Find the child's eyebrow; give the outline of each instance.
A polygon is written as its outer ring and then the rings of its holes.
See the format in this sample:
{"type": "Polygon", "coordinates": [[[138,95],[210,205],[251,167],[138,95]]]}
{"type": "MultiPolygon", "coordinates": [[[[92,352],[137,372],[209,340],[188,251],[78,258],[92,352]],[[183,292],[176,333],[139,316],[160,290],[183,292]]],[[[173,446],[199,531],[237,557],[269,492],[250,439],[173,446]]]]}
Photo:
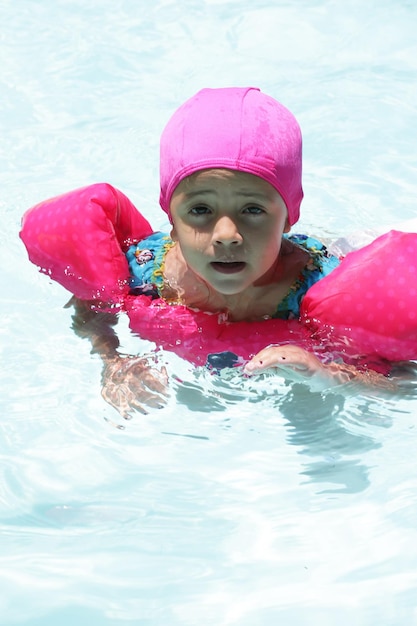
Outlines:
{"type": "MultiPolygon", "coordinates": [[[[236,191],[236,195],[240,196],[253,198],[255,199],[264,200],[268,198],[268,195],[262,192],[259,192],[248,190],[243,189],[236,191]]],[[[187,198],[191,199],[196,196],[203,195],[213,194],[217,194],[217,190],[214,188],[210,188],[206,189],[193,190],[185,191],[184,193],[187,198]]]]}
{"type": "Polygon", "coordinates": [[[241,196],[255,198],[265,200],[269,196],[265,193],[261,192],[257,192],[249,190],[245,190],[243,189],[236,192],[236,194],[241,196]]]}
{"type": "Polygon", "coordinates": [[[192,198],[196,196],[207,194],[211,194],[216,193],[215,189],[210,188],[208,189],[202,189],[185,191],[184,194],[187,198],[192,198]]]}

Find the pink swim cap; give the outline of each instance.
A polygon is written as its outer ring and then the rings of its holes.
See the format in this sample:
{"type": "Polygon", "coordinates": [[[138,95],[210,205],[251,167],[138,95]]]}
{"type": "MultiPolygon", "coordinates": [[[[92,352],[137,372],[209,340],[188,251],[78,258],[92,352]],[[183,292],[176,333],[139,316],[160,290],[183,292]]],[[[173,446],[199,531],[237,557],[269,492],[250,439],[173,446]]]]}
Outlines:
{"type": "Polygon", "coordinates": [[[289,224],[293,225],[299,218],[300,206],[303,196],[301,177],[302,171],[302,141],[300,128],[293,114],[277,101],[256,88],[220,88],[216,89],[204,89],[188,100],[173,114],[162,134],[160,148],[160,203],[163,210],[170,216],[170,202],[174,190],[183,179],[197,171],[212,168],[224,168],[253,174],[267,181],[280,193],[287,207],[289,224]]]}

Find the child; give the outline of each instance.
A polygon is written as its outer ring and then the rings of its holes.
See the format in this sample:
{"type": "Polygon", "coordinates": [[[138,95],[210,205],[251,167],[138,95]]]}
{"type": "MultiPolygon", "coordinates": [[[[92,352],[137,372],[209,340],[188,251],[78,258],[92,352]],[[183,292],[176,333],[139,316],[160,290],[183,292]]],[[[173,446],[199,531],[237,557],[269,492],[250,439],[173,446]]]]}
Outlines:
{"type": "MultiPolygon", "coordinates": [[[[134,293],[149,295],[196,309],[223,314],[230,322],[277,317],[286,319],[299,318],[301,302],[309,287],[332,271],[339,263],[320,242],[308,237],[287,234],[298,219],[303,194],[301,180],[301,133],[295,117],[274,99],[253,88],[203,89],[180,107],[171,118],[162,135],[160,161],[161,207],[168,215],[172,225],[170,237],[156,232],[129,249],[127,256],[132,277],[131,286],[134,293]]],[[[74,323],[80,334],[89,334],[96,352],[100,353],[106,365],[103,377],[103,396],[126,417],[132,408],[144,410],[143,404],[160,406],[167,383],[166,370],[160,371],[141,358],[121,359],[117,354],[117,339],[114,334],[97,330],[98,316],[79,301],[74,323]],[[85,323],[86,315],[90,320],[90,332],[85,323]]],[[[324,365],[312,354],[297,346],[267,346],[244,366],[244,374],[253,375],[274,367],[294,380],[308,380],[311,386],[319,389],[355,380],[366,386],[393,389],[393,382],[373,371],[359,372],[354,367],[335,363],[324,365]]],[[[114,317],[103,314],[101,319],[114,324],[114,317]]]]}
{"type": "MultiPolygon", "coordinates": [[[[269,318],[298,319],[303,298],[309,289],[339,265],[339,260],[328,253],[324,245],[308,236],[288,234],[297,221],[303,196],[302,183],[301,132],[293,115],[273,98],[254,88],[202,89],[182,105],[170,119],[161,137],[160,168],[160,203],[173,225],[170,236],[154,232],[128,249],[127,256],[131,277],[131,292],[206,312],[216,313],[231,322],[263,320],[269,318]]],[[[113,330],[116,317],[75,297],[71,302],[75,306],[74,327],[77,333],[92,340],[93,351],[100,354],[105,365],[103,372],[103,397],[127,418],[134,409],[146,412],[145,406],[163,406],[167,384],[167,371],[142,357],[121,357],[118,353],[119,342],[113,330]]],[[[354,381],[366,387],[390,390],[395,388],[394,381],[372,370],[360,371],[343,363],[323,364],[310,352],[296,345],[267,345],[244,365],[243,372],[249,376],[276,369],[292,380],[307,380],[313,389],[321,389],[354,381]]]]}

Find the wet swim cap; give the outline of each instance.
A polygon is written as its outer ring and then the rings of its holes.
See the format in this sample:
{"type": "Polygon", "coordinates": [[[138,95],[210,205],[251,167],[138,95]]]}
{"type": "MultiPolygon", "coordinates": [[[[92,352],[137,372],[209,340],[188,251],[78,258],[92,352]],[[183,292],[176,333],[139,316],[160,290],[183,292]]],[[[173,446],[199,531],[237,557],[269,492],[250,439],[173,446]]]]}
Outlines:
{"type": "Polygon", "coordinates": [[[160,148],[160,180],[161,186],[160,203],[163,210],[170,216],[170,202],[174,190],[183,179],[197,171],[212,168],[224,168],[254,174],[267,181],[280,193],[287,207],[289,224],[293,225],[299,218],[300,205],[303,195],[301,179],[302,167],[302,141],[300,128],[293,114],[274,99],[255,88],[220,88],[216,89],[204,89],[188,100],[173,114],[162,134],[160,148]]]}

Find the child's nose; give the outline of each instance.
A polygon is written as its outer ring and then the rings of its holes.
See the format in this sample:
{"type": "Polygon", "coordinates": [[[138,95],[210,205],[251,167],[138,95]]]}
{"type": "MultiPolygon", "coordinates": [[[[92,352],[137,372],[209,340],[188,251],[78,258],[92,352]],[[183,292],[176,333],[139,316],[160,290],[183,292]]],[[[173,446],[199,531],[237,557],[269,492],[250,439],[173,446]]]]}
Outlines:
{"type": "Polygon", "coordinates": [[[242,237],[239,231],[235,222],[230,218],[226,216],[222,216],[216,223],[215,230],[214,228],[213,238],[216,244],[224,245],[237,244],[242,243],[242,237]]]}

